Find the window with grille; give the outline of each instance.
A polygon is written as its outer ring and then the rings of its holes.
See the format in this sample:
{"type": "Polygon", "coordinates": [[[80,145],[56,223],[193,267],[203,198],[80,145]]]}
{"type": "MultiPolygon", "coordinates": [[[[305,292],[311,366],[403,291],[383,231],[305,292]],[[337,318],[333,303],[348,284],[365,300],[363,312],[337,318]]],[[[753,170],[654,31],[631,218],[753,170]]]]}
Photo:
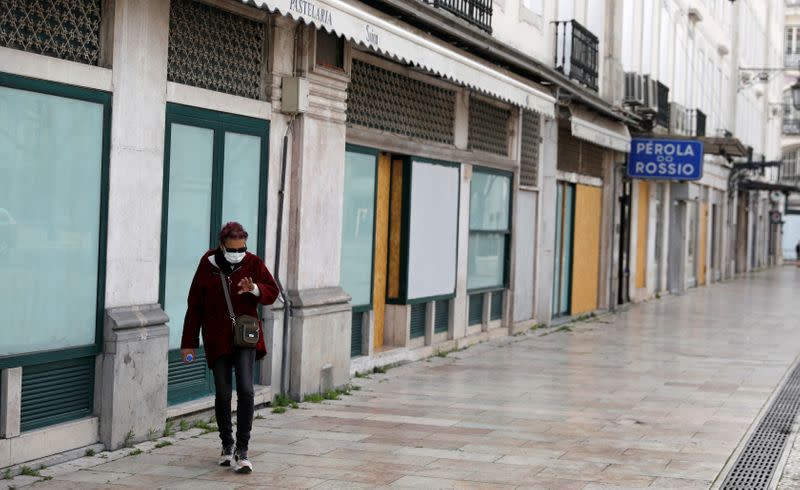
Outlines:
{"type": "Polygon", "coordinates": [[[468,323],[470,326],[477,325],[482,323],[484,294],[480,293],[468,295],[468,323]]]}
{"type": "Polygon", "coordinates": [[[540,130],[540,118],[535,112],[524,110],[522,114],[523,119],[522,124],[522,143],[521,154],[520,185],[533,187],[537,186],[538,178],[539,154],[539,149],[541,141],[540,130]]]}
{"type": "Polygon", "coordinates": [[[496,291],[491,294],[491,298],[490,319],[493,321],[502,319],[503,309],[503,291],[496,291]]]}
{"type": "Polygon", "coordinates": [[[169,46],[168,51],[168,80],[179,83],[253,99],[262,99],[262,69],[264,62],[264,42],[266,35],[266,25],[192,0],[172,0],[170,6],[169,46]]]}
{"type": "Polygon", "coordinates": [[[471,98],[469,110],[469,149],[478,150],[504,156],[508,156],[508,124],[511,113],[510,109],[500,107],[478,98],[471,98]]]}
{"type": "Polygon", "coordinates": [[[411,304],[410,325],[410,339],[424,337],[425,333],[426,315],[426,303],[411,304]]]}
{"type": "Polygon", "coordinates": [[[0,46],[92,65],[98,65],[100,48],[101,0],[3,0],[0,4],[0,46]]]}
{"type": "Polygon", "coordinates": [[[435,302],[435,333],[446,333],[449,328],[449,323],[450,317],[449,310],[450,300],[440,300],[435,302]]]}
{"type": "Polygon", "coordinates": [[[454,144],[455,92],[444,88],[435,86],[359,60],[353,60],[351,80],[348,90],[347,120],[350,125],[359,126],[385,131],[413,138],[450,145],[454,144]]]}

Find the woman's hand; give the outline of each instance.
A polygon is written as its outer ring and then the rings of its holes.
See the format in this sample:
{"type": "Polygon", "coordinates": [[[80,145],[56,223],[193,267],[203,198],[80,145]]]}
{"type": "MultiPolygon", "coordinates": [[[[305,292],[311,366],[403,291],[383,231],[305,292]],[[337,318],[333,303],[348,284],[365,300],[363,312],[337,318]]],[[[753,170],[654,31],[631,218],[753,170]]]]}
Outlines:
{"type": "Polygon", "coordinates": [[[255,285],[251,277],[246,277],[241,280],[238,284],[239,289],[238,294],[250,293],[255,289],[255,285]]]}
{"type": "Polygon", "coordinates": [[[195,350],[190,348],[184,348],[186,349],[181,349],[181,353],[182,359],[184,363],[189,363],[193,361],[196,356],[195,355],[195,350]]]}

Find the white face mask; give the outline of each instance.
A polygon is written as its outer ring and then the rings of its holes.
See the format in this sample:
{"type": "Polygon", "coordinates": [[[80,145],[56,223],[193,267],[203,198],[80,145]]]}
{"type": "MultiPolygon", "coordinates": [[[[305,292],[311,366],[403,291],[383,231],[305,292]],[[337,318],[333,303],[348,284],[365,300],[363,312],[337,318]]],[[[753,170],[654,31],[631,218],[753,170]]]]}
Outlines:
{"type": "Polygon", "coordinates": [[[228,262],[233,264],[237,264],[241,262],[245,256],[245,252],[237,253],[229,252],[225,252],[224,255],[225,258],[228,262]]]}

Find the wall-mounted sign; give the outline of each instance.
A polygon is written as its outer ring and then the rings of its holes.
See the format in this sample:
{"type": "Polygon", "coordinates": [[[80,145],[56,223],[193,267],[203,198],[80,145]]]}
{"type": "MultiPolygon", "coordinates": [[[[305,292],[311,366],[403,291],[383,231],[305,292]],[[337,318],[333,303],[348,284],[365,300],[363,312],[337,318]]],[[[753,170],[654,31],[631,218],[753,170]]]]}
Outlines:
{"type": "Polygon", "coordinates": [[[634,138],[631,143],[631,151],[628,162],[628,174],[630,178],[645,179],[656,179],[686,181],[700,180],[703,175],[703,142],[688,140],[666,140],[643,138],[634,138]]]}

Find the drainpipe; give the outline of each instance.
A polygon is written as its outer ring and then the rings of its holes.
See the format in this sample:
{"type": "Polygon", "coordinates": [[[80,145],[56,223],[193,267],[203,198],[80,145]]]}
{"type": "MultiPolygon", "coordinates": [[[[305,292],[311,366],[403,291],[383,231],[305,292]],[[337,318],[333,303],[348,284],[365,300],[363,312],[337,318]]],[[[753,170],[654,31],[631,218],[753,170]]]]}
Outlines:
{"type": "Polygon", "coordinates": [[[283,302],[283,333],[281,367],[281,380],[280,393],[285,396],[288,394],[290,378],[289,375],[289,358],[290,350],[289,346],[290,326],[291,304],[287,294],[280,280],[280,271],[282,244],[282,238],[285,194],[288,146],[288,138],[295,116],[293,115],[288,124],[283,140],[281,167],[281,180],[279,192],[276,241],[276,247],[274,271],[274,277],[279,288],[282,302],[283,302]]]}

